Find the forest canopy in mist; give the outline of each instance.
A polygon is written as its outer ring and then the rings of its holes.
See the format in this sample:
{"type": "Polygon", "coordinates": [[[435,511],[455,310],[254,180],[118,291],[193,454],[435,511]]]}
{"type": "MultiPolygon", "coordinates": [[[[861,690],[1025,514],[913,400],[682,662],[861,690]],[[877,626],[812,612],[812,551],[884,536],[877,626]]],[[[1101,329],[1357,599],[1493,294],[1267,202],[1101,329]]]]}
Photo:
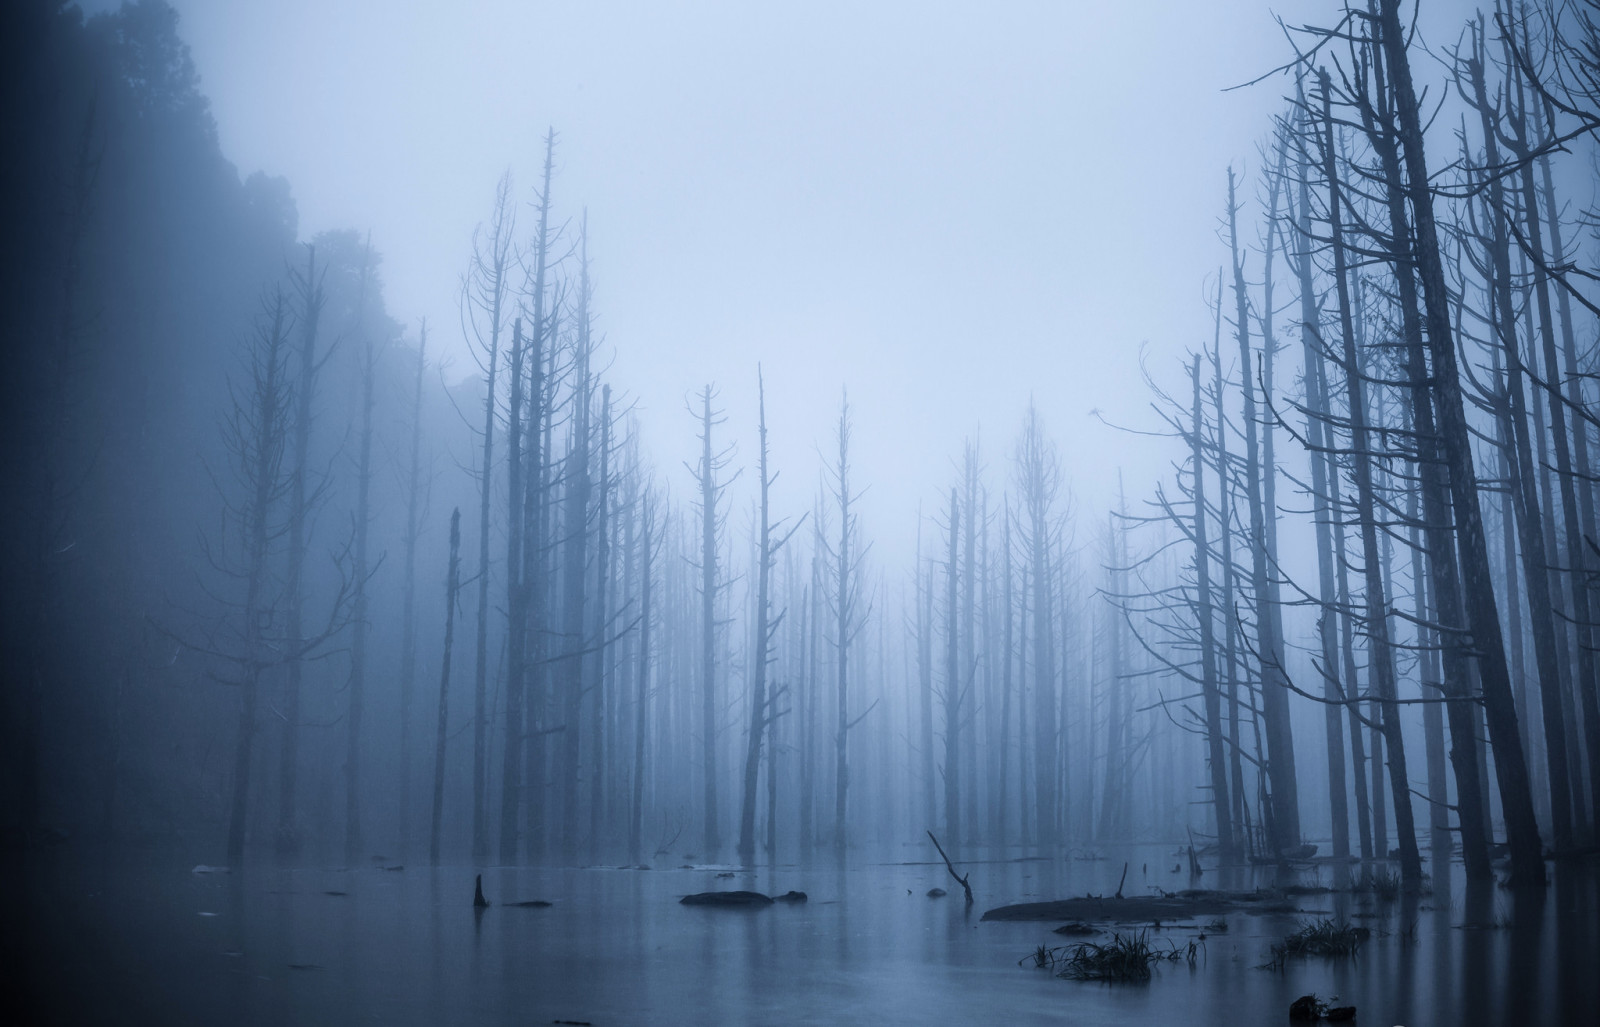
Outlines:
{"type": "MultiPolygon", "coordinates": [[[[1395,860],[1406,883],[1422,880],[1424,851],[1459,852],[1469,879],[1485,879],[1502,853],[1517,885],[1543,882],[1545,857],[1591,846],[1600,816],[1600,660],[1597,656],[1595,134],[1600,131],[1600,12],[1590,3],[1430,11],[1426,37],[1396,0],[1326,6],[1226,81],[1270,110],[1215,167],[1169,153],[1169,173],[1210,198],[1171,237],[1206,236],[1203,270],[1174,295],[1163,270],[1128,267],[1092,323],[1159,307],[1183,335],[1117,349],[1118,381],[1048,366],[1009,375],[1013,407],[918,392],[916,358],[953,364],[949,348],[871,350],[836,368],[830,346],[752,341],[699,383],[663,398],[718,282],[671,302],[629,300],[633,243],[562,159],[583,125],[508,125],[528,162],[476,181],[451,268],[424,290],[396,296],[375,225],[302,231],[292,182],[230,164],[175,8],[145,0],[90,15],[56,0],[19,0],[0,15],[5,122],[7,369],[0,381],[5,752],[0,824],[15,843],[177,850],[202,863],[363,863],[377,853],[450,865],[849,860],[938,833],[949,850],[1179,840],[1226,862],[1329,855],[1395,860]]],[[[1068,320],[1050,328],[1054,360],[1102,371],[1106,338],[1068,320]]],[[[1010,366],[1005,332],[963,341],[969,367],[1010,366]]],[[[930,279],[918,323],[967,284],[930,279]]],[[[1151,268],[1163,263],[1163,236],[1130,213],[1151,268]]],[[[441,258],[399,252],[407,282],[441,258]]],[[[1080,152],[1116,177],[1116,146],[1080,152]]],[[[996,309],[1027,301],[1021,287],[991,298],[996,309]]]]}

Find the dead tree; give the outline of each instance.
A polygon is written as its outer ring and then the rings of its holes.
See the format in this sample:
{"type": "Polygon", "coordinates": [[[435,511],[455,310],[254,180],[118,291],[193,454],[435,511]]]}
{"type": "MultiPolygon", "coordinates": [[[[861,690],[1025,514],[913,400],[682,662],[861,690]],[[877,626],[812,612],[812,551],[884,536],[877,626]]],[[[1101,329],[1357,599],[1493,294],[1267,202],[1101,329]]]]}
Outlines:
{"type": "MultiPolygon", "coordinates": [[[[292,463],[288,519],[288,561],[286,585],[286,634],[292,639],[303,635],[304,607],[303,573],[309,542],[310,514],[323,490],[313,481],[309,454],[315,385],[318,373],[326,358],[317,354],[318,326],[325,299],[322,276],[317,267],[315,247],[308,247],[306,270],[290,273],[297,300],[300,334],[292,423],[292,463]]],[[[304,663],[297,659],[288,662],[282,718],[284,723],[280,761],[277,849],[282,856],[298,851],[299,841],[296,808],[300,706],[304,663]]]]}
{"type": "Polygon", "coordinates": [[[448,700],[454,640],[455,613],[460,589],[459,551],[460,547],[460,511],[458,506],[452,513],[449,538],[449,559],[445,590],[446,612],[436,723],[431,823],[430,864],[439,866],[441,851],[446,749],[448,734],[448,700]]]}
{"type": "Polygon", "coordinates": [[[1489,565],[1449,313],[1449,294],[1445,279],[1433,207],[1433,192],[1426,159],[1421,109],[1412,80],[1406,34],[1399,15],[1399,0],[1374,0],[1375,68],[1380,64],[1390,83],[1382,92],[1392,97],[1405,171],[1405,197],[1414,216],[1413,256],[1422,294],[1425,325],[1439,415],[1440,447],[1448,469],[1462,565],[1462,594],[1466,597],[1474,648],[1477,652],[1487,722],[1505,814],[1515,883],[1524,887],[1545,882],[1542,853],[1509,679],[1489,565]]]}
{"type": "Polygon", "coordinates": [[[948,836],[953,839],[953,847],[958,847],[962,836],[960,796],[961,782],[961,756],[960,739],[962,720],[961,706],[967,686],[959,662],[958,640],[958,597],[959,577],[957,548],[960,531],[960,508],[956,486],[952,486],[947,524],[949,533],[948,557],[945,568],[946,590],[945,629],[945,671],[942,689],[945,751],[943,770],[945,805],[945,824],[948,836]]]}
{"type": "Polygon", "coordinates": [[[1377,539],[1377,506],[1372,471],[1374,443],[1369,430],[1365,388],[1353,325],[1339,177],[1336,166],[1330,87],[1325,70],[1320,77],[1323,106],[1323,155],[1325,176],[1329,191],[1326,215],[1334,264],[1333,272],[1343,350],[1353,468],[1357,492],[1357,511],[1366,588],[1366,629],[1375,688],[1381,710],[1383,735],[1388,751],[1396,825],[1400,845],[1401,879],[1413,888],[1421,882],[1421,868],[1413,821],[1404,746],[1396,703],[1397,690],[1385,586],[1377,539]]]}
{"type": "Polygon", "coordinates": [[[876,702],[854,718],[849,715],[849,660],[851,646],[856,636],[866,623],[870,612],[865,599],[860,571],[869,547],[858,545],[857,515],[853,508],[861,493],[852,489],[849,476],[849,446],[851,435],[848,398],[844,395],[837,430],[837,462],[830,468],[832,497],[839,514],[838,545],[826,547],[832,566],[833,621],[837,712],[834,741],[835,761],[834,843],[837,858],[843,862],[848,844],[848,804],[849,784],[848,735],[871,711],[876,702]]]}
{"type": "Polygon", "coordinates": [[[346,782],[346,826],[345,855],[347,867],[356,865],[362,848],[360,765],[365,697],[368,624],[368,587],[371,570],[369,556],[374,394],[377,371],[377,346],[363,319],[373,260],[369,236],[363,255],[357,303],[355,332],[361,345],[360,435],[357,468],[357,499],[355,515],[355,557],[351,660],[347,691],[345,772],[346,782]]]}
{"type": "Polygon", "coordinates": [[[416,628],[415,619],[416,545],[419,535],[421,476],[420,464],[422,400],[422,387],[426,362],[427,325],[425,320],[421,323],[412,401],[408,470],[406,481],[407,506],[405,534],[403,538],[404,556],[399,695],[400,707],[400,787],[399,791],[401,854],[409,853],[412,773],[411,744],[411,721],[416,672],[416,628]]]}
{"type": "Polygon", "coordinates": [[[731,459],[732,447],[717,451],[713,441],[713,429],[726,421],[720,410],[712,409],[716,391],[709,383],[700,392],[701,455],[698,466],[689,468],[698,481],[700,601],[700,713],[703,832],[702,841],[707,859],[712,859],[721,846],[718,816],[716,655],[718,630],[717,599],[726,585],[719,572],[720,535],[725,516],[720,507],[728,481],[717,480],[731,459]]]}
{"type": "Polygon", "coordinates": [[[751,678],[750,723],[744,768],[738,853],[742,864],[753,865],[755,850],[755,823],[757,788],[764,736],[778,714],[776,709],[779,693],[774,689],[769,696],[768,677],[773,639],[784,618],[783,611],[773,616],[771,609],[771,578],[775,557],[800,525],[785,530],[781,519],[774,524],[770,512],[770,489],[778,474],[769,472],[769,452],[765,414],[764,383],[758,367],[759,454],[758,459],[759,495],[759,520],[756,558],[757,586],[754,633],[755,651],[749,666],[751,678]]]}
{"type": "Polygon", "coordinates": [[[1284,677],[1281,614],[1272,600],[1269,565],[1276,565],[1276,553],[1270,552],[1266,520],[1277,512],[1266,509],[1262,490],[1264,477],[1276,474],[1276,469],[1265,464],[1258,438],[1259,427],[1249,323],[1249,302],[1237,240],[1237,205],[1233,172],[1229,170],[1229,227],[1236,312],[1235,325],[1239,345],[1245,443],[1245,486],[1251,556],[1251,580],[1256,602],[1256,626],[1261,678],[1260,704],[1265,725],[1273,820],[1272,843],[1279,854],[1299,846],[1300,832],[1293,738],[1289,728],[1286,681],[1284,677]]]}
{"type": "Polygon", "coordinates": [[[480,865],[488,860],[486,795],[488,706],[487,681],[489,664],[490,570],[495,426],[497,418],[496,395],[500,341],[505,324],[511,272],[515,261],[513,237],[515,217],[509,172],[497,184],[495,203],[487,236],[475,231],[472,255],[462,289],[461,307],[464,333],[485,355],[481,357],[486,389],[479,477],[478,602],[475,640],[472,811],[472,857],[480,865]]]}
{"type": "Polygon", "coordinates": [[[1023,543],[1026,548],[1033,594],[1033,739],[1033,794],[1035,810],[1035,838],[1040,845],[1054,844],[1059,834],[1056,777],[1058,731],[1057,726],[1053,614],[1052,557],[1055,532],[1054,505],[1061,484],[1058,453],[1045,436],[1036,407],[1030,401],[1015,458],[1017,484],[1026,517],[1023,543]]]}

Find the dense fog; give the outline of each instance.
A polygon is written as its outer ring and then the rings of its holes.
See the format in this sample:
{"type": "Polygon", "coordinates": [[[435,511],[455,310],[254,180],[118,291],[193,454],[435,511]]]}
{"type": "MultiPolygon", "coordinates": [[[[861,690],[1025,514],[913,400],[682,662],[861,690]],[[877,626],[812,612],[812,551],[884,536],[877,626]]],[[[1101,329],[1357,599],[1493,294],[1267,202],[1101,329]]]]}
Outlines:
{"type": "Polygon", "coordinates": [[[412,867],[486,868],[864,867],[899,859],[958,865],[1100,857],[1110,846],[1161,845],[1161,870],[1358,864],[1414,894],[1448,874],[1530,890],[1594,853],[1600,806],[1596,369],[1600,8],[1576,6],[1297,2],[1291,11],[976,9],[630,10],[215,4],[19,0],[3,14],[8,368],[0,386],[6,847],[27,868],[89,858],[162,861],[205,870],[412,867]]]}

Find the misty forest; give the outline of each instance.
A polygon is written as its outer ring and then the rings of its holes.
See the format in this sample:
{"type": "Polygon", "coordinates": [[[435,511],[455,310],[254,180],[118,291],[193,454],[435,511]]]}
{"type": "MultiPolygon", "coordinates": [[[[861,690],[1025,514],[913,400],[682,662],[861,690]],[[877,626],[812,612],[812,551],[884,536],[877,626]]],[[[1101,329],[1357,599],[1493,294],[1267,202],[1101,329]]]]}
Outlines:
{"type": "MultiPolygon", "coordinates": [[[[725,196],[745,231],[725,282],[677,274],[702,244],[619,199],[654,170],[608,185],[582,107],[522,96],[427,233],[405,234],[406,208],[373,215],[360,186],[302,208],[296,180],[234,164],[229,110],[206,85],[302,74],[295,57],[243,59],[267,41],[210,27],[203,5],[16,0],[0,15],[6,142],[0,528],[5,949],[17,1022],[1097,1022],[1574,1023],[1600,1003],[1600,112],[1600,6],[1591,0],[1306,3],[1290,17],[1235,4],[1256,46],[1210,46],[1201,85],[1150,61],[1140,106],[1105,95],[1040,95],[1041,110],[1112,107],[1150,151],[1073,135],[1074,181],[1109,184],[1053,202],[1107,210],[1103,238],[1043,239],[1056,229],[996,215],[1017,254],[1003,274],[936,227],[990,201],[974,195],[895,220],[906,251],[947,249],[941,279],[857,262],[855,235],[794,229],[826,204],[784,179],[725,196]],[[1200,153],[1162,142],[1168,98],[1188,91],[1251,119],[1200,153]],[[923,304],[882,354],[833,312],[839,298],[923,304]],[[1117,290],[1055,302],[1057,265],[1017,272],[1042,246],[1071,247],[1117,290]],[[1157,158],[1179,194],[1152,225],[1108,183],[1157,158]],[[1033,303],[1050,364],[1009,357],[1017,309],[1033,303]],[[738,345],[700,347],[729,312],[738,312],[738,345]]],[[[355,157],[375,194],[410,164],[466,161],[456,141],[374,148],[355,157]]],[[[925,174],[986,138],[976,100],[931,116],[925,174]]],[[[388,56],[423,82],[393,117],[453,72],[414,50],[388,56]]],[[[916,207],[883,172],[861,173],[862,207],[916,207]]],[[[537,63],[564,44],[554,29],[483,52],[537,63]]],[[[860,62],[894,45],[905,12],[861,26],[860,62]]],[[[309,152],[361,146],[284,108],[309,152]]],[[[817,83],[815,137],[856,100],[817,83]]],[[[675,144],[712,167],[725,140],[710,133],[675,144]]]]}

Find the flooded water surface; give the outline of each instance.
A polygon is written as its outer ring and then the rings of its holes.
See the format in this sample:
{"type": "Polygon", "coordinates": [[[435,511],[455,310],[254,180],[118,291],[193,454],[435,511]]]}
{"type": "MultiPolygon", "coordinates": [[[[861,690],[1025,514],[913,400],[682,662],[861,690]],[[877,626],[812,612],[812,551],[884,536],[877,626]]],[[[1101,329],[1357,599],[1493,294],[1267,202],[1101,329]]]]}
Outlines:
{"type": "MultiPolygon", "coordinates": [[[[723,867],[490,869],[482,874],[489,909],[473,910],[473,870],[379,864],[355,870],[245,868],[241,873],[198,873],[184,866],[33,868],[15,920],[30,940],[21,951],[38,1022],[287,1023],[936,1023],[1285,1023],[1290,1002],[1309,993],[1356,1008],[1365,1024],[1587,1023],[1600,1000],[1596,868],[1557,869],[1550,889],[1528,898],[1497,888],[1467,891],[1457,866],[1424,896],[1389,899],[1338,891],[1295,896],[1296,913],[1237,913],[1174,924],[1116,925],[1112,931],[1142,930],[1152,947],[1186,954],[1159,963],[1145,984],[1071,981],[1034,966],[1032,951],[1084,941],[1053,934],[1054,922],[984,922],[982,912],[1002,904],[1115,892],[1126,861],[1128,896],[1191,887],[1170,847],[1142,847],[1055,860],[998,858],[967,863],[977,900],[970,909],[941,864],[882,862],[845,868],[781,867],[745,872],[723,867]],[[1272,944],[1303,924],[1326,917],[1370,928],[1371,936],[1352,959],[1290,958],[1282,969],[1264,969],[1272,944]],[[691,907],[678,902],[686,893],[736,889],[807,892],[809,902],[742,909],[691,907]]],[[[1239,889],[1272,885],[1271,871],[1208,872],[1198,885],[1239,889]]],[[[1340,885],[1335,869],[1317,866],[1294,876],[1302,884],[1340,885]]],[[[926,859],[908,848],[900,860],[926,859]]]]}

